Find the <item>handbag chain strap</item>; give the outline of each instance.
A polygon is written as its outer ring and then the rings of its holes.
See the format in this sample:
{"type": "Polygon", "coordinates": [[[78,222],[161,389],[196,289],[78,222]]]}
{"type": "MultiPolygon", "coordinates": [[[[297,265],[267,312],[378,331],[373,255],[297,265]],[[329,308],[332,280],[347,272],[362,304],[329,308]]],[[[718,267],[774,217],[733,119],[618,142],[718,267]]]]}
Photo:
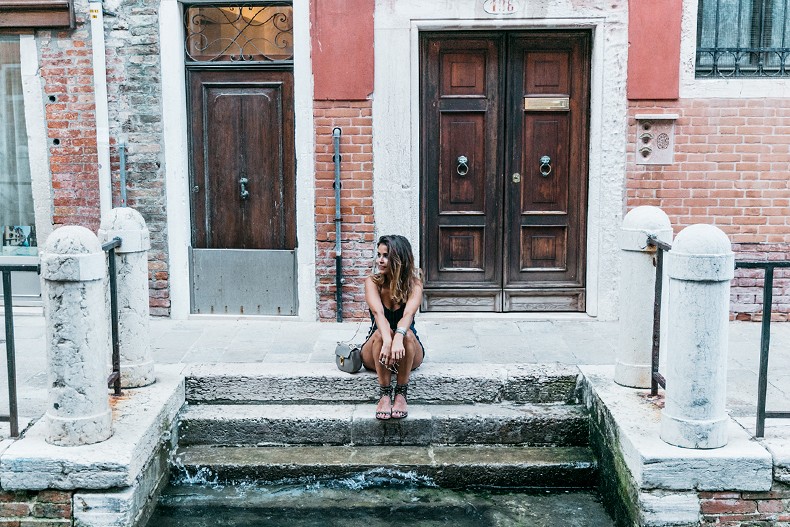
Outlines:
{"type": "Polygon", "coordinates": [[[340,343],[344,343],[350,345],[351,345],[351,343],[356,337],[361,327],[362,322],[359,322],[355,331],[355,332],[351,338],[347,341],[341,340],[340,343]]]}

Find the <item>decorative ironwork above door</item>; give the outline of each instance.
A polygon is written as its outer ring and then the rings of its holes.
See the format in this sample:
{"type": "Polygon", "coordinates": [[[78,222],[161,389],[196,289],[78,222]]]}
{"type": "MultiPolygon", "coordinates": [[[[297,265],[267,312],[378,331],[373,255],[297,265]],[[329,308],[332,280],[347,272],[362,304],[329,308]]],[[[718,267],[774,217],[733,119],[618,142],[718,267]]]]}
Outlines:
{"type": "Polygon", "coordinates": [[[282,2],[272,4],[238,4],[228,5],[203,3],[185,6],[185,53],[188,62],[207,62],[280,63],[293,61],[293,6],[282,2]]]}

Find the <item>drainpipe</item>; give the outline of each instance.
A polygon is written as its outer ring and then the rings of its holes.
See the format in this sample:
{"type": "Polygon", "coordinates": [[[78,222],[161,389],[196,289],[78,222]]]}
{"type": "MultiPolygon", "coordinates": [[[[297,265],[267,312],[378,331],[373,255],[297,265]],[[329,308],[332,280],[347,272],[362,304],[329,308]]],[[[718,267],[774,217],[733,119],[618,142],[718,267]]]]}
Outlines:
{"type": "Polygon", "coordinates": [[[120,207],[127,207],[126,171],[126,142],[124,138],[119,138],[118,146],[119,152],[119,174],[120,196],[120,207]]]}
{"type": "Polygon", "coordinates": [[[341,129],[337,127],[333,129],[334,157],[334,182],[333,186],[335,191],[335,215],[336,239],[335,249],[336,271],[336,292],[337,322],[342,322],[342,285],[345,281],[342,274],[341,225],[342,221],[340,209],[340,195],[341,191],[340,170],[341,157],[340,154],[340,143],[341,129]]]}
{"type": "Polygon", "coordinates": [[[110,158],[108,98],[107,94],[105,45],[103,19],[103,9],[102,2],[89,2],[89,8],[91,23],[92,47],[92,55],[94,79],[95,113],[97,150],[99,170],[98,175],[100,206],[101,217],[105,216],[112,209],[110,158]]]}

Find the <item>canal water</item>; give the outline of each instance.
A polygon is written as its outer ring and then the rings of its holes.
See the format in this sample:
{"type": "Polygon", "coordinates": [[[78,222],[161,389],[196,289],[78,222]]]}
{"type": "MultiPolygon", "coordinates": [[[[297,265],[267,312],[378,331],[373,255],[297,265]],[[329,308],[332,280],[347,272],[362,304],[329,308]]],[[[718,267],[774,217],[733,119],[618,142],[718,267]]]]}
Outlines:
{"type": "Polygon", "coordinates": [[[614,527],[595,494],[590,492],[551,490],[478,489],[454,490],[437,488],[429,481],[413,474],[387,470],[376,470],[344,479],[316,479],[270,483],[244,483],[232,485],[181,479],[164,490],[147,527],[371,527],[398,526],[421,527],[445,526],[462,527],[504,526],[545,527],[614,527]]]}

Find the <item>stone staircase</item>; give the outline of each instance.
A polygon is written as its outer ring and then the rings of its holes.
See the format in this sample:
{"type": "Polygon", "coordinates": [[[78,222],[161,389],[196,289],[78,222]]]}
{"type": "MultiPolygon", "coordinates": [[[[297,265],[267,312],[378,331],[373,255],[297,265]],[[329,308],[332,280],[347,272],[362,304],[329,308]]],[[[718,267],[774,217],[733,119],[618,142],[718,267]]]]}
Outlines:
{"type": "Polygon", "coordinates": [[[588,416],[577,400],[577,369],[569,365],[424,365],[411,376],[408,419],[377,421],[374,416],[377,381],[370,373],[344,374],[329,364],[199,364],[186,375],[186,406],[181,410],[177,451],[173,463],[174,479],[201,474],[208,479],[223,482],[291,480],[295,478],[341,478],[383,468],[428,478],[441,487],[496,486],[544,488],[590,488],[597,485],[597,465],[588,445],[588,416]]]}

